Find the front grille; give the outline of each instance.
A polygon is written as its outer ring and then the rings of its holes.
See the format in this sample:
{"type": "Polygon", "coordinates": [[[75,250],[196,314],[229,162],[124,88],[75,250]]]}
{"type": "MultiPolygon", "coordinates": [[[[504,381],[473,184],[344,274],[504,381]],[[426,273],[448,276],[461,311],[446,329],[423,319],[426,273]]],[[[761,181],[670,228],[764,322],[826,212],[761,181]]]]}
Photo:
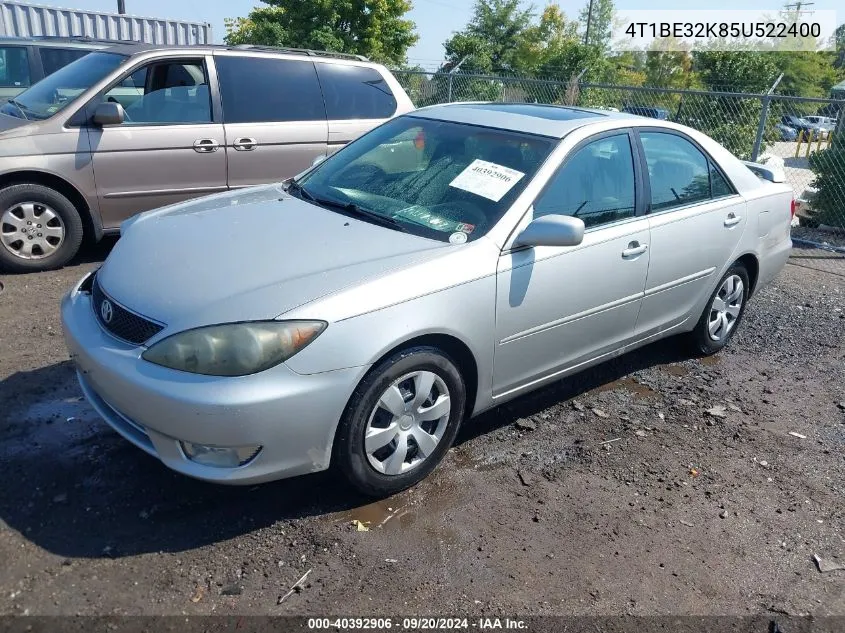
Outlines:
{"type": "Polygon", "coordinates": [[[140,345],[162,330],[164,326],[127,310],[105,294],[100,286],[98,279],[95,276],[92,288],[92,306],[96,317],[101,326],[115,337],[130,343],[140,345]],[[111,307],[111,318],[107,321],[104,314],[109,312],[108,308],[104,309],[105,304],[111,307]]]}

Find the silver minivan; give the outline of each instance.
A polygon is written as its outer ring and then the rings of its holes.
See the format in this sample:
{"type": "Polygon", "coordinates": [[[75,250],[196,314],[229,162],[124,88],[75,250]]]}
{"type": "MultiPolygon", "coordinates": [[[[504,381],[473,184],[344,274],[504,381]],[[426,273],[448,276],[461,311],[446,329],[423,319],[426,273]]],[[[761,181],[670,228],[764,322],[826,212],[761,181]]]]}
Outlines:
{"type": "Polygon", "coordinates": [[[139,212],[220,191],[283,180],[310,167],[319,156],[327,155],[385,120],[414,109],[410,99],[388,70],[359,56],[250,46],[164,47],[131,44],[93,52],[55,72],[0,107],[0,269],[21,273],[63,266],[78,251],[84,236],[95,242],[105,234],[118,232],[122,221],[139,212]]]}

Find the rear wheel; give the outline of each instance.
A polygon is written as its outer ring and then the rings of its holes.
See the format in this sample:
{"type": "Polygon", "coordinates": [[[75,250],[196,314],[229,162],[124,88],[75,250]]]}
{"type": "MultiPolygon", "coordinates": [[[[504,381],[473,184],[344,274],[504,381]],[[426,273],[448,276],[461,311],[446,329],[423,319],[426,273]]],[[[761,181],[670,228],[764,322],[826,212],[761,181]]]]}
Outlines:
{"type": "Polygon", "coordinates": [[[724,348],[735,333],[743,317],[750,288],[748,273],[742,264],[734,263],[719,282],[696,326],[692,333],[692,337],[697,350],[706,355],[712,355],[724,348]]]}
{"type": "Polygon", "coordinates": [[[78,252],[83,236],[83,227],[79,212],[65,196],[54,190],[38,184],[21,184],[9,186],[0,191],[0,268],[10,272],[33,272],[62,267],[78,252]]]}
{"type": "Polygon", "coordinates": [[[416,484],[427,476],[437,465],[451,446],[464,415],[466,395],[465,383],[455,364],[437,348],[417,347],[396,353],[371,371],[353,395],[338,429],[334,444],[334,458],[337,465],[355,488],[369,496],[387,496],[416,484]]]}

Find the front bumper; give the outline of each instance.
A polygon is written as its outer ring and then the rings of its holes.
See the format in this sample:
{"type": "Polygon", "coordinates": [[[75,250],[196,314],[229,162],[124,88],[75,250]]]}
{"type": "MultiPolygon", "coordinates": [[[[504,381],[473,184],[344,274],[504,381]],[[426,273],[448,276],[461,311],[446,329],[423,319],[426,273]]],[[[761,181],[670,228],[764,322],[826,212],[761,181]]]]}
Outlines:
{"type": "Polygon", "coordinates": [[[360,367],[307,375],[297,374],[282,364],[260,373],[242,377],[215,377],[190,374],[157,366],[141,359],[143,349],[118,341],[103,330],[93,315],[90,294],[78,292],[78,285],[62,299],[61,314],[65,340],[84,394],[94,408],[120,434],[176,471],[199,479],[230,484],[250,484],[324,470],[329,466],[332,443],[338,423],[351,393],[369,367],[360,367]],[[264,447],[252,461],[235,469],[201,465],[188,459],[182,451],[180,440],[204,445],[229,447],[259,445],[264,447]]]}

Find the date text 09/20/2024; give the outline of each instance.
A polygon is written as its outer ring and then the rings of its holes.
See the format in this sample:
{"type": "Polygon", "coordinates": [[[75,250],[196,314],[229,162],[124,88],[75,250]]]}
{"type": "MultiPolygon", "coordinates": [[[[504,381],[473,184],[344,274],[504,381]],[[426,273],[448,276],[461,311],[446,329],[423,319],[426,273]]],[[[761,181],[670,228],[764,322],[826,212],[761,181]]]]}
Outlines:
{"type": "Polygon", "coordinates": [[[309,618],[307,625],[309,630],[388,630],[392,629],[417,631],[430,630],[525,630],[527,626],[523,620],[506,618],[427,618],[410,617],[401,619],[385,618],[309,618]]]}

